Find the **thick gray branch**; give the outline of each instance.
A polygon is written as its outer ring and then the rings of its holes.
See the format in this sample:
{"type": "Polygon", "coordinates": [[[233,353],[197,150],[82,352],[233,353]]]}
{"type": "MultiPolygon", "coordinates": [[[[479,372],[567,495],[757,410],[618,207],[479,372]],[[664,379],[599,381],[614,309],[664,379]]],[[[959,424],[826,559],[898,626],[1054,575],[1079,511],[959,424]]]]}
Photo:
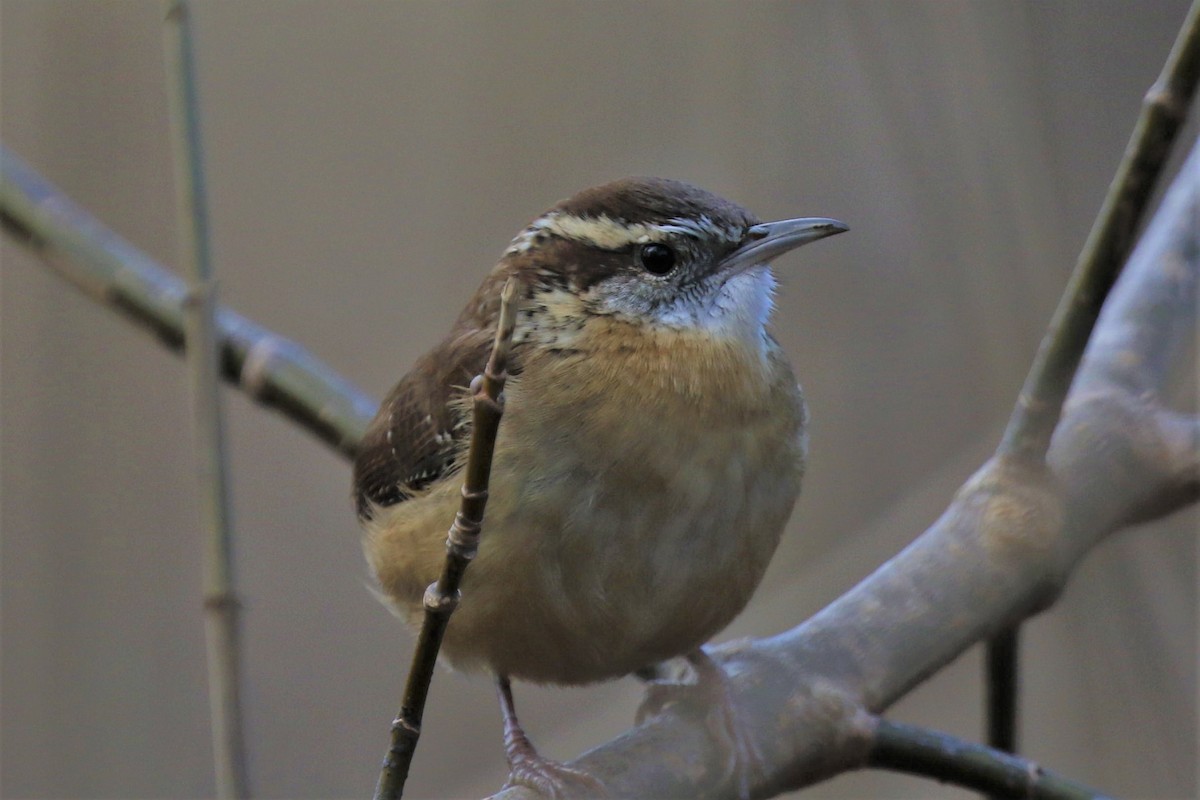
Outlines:
{"type": "MultiPolygon", "coordinates": [[[[1027,459],[993,458],[968,480],[935,525],[853,589],[799,627],[768,640],[723,647],[718,653],[731,671],[771,772],[754,794],[765,797],[863,765],[871,744],[872,717],[974,644],[1051,605],[1079,560],[1111,533],[1127,524],[1162,516],[1200,498],[1196,421],[1160,407],[1155,391],[1170,370],[1172,353],[1193,327],[1200,254],[1197,237],[1200,202],[1200,146],[1188,159],[1121,277],[1102,316],[1048,454],[1048,467],[1032,466],[1027,459]]],[[[723,761],[703,733],[702,709],[678,708],[582,756],[574,764],[601,779],[616,796],[731,797],[733,788],[716,784],[723,761]]],[[[498,794],[507,800],[536,796],[518,787],[498,794]]]]}

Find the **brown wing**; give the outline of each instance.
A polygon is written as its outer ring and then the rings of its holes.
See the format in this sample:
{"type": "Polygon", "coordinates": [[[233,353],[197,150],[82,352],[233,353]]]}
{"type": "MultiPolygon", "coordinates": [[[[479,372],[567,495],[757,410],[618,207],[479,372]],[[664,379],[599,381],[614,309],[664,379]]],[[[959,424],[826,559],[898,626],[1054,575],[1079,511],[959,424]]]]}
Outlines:
{"type": "Polygon", "coordinates": [[[483,370],[490,352],[491,332],[486,330],[473,330],[446,341],[418,361],[388,395],[363,439],[354,465],[354,497],[360,519],[370,518],[372,505],[389,506],[404,501],[452,471],[469,436],[469,421],[460,410],[471,380],[483,370]]]}

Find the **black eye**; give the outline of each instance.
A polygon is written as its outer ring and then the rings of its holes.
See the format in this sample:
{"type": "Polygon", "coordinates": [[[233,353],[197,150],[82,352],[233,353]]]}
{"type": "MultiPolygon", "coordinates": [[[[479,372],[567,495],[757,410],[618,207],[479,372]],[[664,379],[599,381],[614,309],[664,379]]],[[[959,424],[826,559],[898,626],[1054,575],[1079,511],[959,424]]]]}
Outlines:
{"type": "Polygon", "coordinates": [[[664,275],[670,272],[676,265],[676,254],[669,246],[659,243],[649,243],[640,246],[637,251],[637,258],[641,266],[648,272],[655,275],[664,275]]]}

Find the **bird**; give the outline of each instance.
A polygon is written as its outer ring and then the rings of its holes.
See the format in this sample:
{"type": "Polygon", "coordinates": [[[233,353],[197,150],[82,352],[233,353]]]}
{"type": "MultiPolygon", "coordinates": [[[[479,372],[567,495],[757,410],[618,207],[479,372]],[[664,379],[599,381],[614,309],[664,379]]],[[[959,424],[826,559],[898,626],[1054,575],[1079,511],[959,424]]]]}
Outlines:
{"type": "Polygon", "coordinates": [[[529,785],[552,796],[602,788],[592,776],[539,755],[517,720],[510,681],[577,686],[656,670],[654,666],[682,657],[718,701],[717,728],[729,729],[730,770],[745,795],[757,756],[736,716],[725,671],[701,648],[743,610],[764,574],[795,504],[806,467],[808,414],[801,387],[769,326],[777,283],[770,262],[797,247],[849,229],[837,220],[815,216],[763,223],[746,208],[686,182],[634,176],[592,187],[557,203],[520,230],[453,323],[447,336],[418,360],[389,393],[362,439],[354,464],[353,494],[367,559],[382,596],[412,627],[421,624],[423,595],[444,564],[446,531],[458,507],[471,426],[469,386],[484,367],[493,343],[503,284],[516,280],[517,319],[490,478],[490,498],[477,555],[463,577],[460,602],[446,629],[440,657],[454,669],[492,673],[504,718],[510,784],[529,785]]]}

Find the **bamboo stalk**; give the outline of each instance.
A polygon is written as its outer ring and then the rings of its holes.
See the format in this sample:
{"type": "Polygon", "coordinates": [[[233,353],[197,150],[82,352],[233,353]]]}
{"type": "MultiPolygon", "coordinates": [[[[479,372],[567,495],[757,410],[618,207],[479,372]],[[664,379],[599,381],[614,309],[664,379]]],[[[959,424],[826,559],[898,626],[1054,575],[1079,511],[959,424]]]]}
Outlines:
{"type": "Polygon", "coordinates": [[[248,796],[239,683],[239,602],[233,585],[233,526],[229,496],[228,461],[219,391],[217,342],[215,332],[216,286],[212,269],[198,103],[187,0],[166,0],[164,33],[175,162],[180,260],[189,275],[189,289],[184,305],[202,529],[206,535],[203,563],[204,602],[210,712],[217,792],[219,798],[243,798],[248,796]]]}

